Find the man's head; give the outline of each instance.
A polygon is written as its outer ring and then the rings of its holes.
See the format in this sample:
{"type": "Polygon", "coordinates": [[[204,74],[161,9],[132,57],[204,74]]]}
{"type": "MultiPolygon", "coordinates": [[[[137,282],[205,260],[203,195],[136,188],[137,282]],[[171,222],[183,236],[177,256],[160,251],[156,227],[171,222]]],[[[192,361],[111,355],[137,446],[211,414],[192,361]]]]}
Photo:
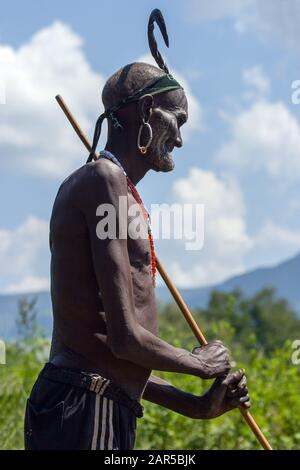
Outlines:
{"type": "MultiPolygon", "coordinates": [[[[132,141],[137,145],[139,131],[144,122],[148,122],[152,129],[153,138],[146,154],[140,154],[154,170],[167,172],[175,168],[171,153],[174,147],[182,147],[180,128],[186,121],[188,116],[188,109],[186,97],[182,88],[173,90],[165,91],[160,93],[148,94],[137,101],[126,105],[114,113],[122,126],[124,135],[128,139],[132,141]]],[[[105,109],[110,109],[152,81],[166,75],[164,71],[152,65],[141,63],[134,63],[124,67],[114,74],[107,82],[103,90],[102,99],[105,109]]],[[[149,139],[149,133],[144,125],[141,134],[141,145],[145,145],[149,139]]],[[[111,119],[109,122],[109,138],[118,138],[111,119]]]]}

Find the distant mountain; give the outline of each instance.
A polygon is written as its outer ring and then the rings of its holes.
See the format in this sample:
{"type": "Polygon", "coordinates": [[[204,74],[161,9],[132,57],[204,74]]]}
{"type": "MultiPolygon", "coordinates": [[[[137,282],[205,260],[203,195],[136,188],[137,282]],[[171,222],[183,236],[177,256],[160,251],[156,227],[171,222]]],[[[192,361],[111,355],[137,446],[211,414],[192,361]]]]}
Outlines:
{"type": "MultiPolygon", "coordinates": [[[[181,294],[189,306],[193,308],[206,306],[210,296],[211,291],[215,289],[224,292],[229,292],[238,288],[247,296],[252,296],[263,288],[270,287],[275,288],[277,293],[277,297],[282,297],[288,300],[291,307],[300,315],[300,254],[293,258],[283,262],[275,266],[266,268],[259,268],[241,275],[230,278],[224,282],[210,287],[189,289],[180,289],[181,294]]],[[[164,286],[157,289],[157,296],[161,301],[166,302],[171,299],[169,292],[164,286]]]]}
{"type": "MultiPolygon", "coordinates": [[[[238,276],[233,277],[220,284],[204,288],[186,289],[181,289],[180,291],[188,305],[193,308],[206,306],[210,296],[211,291],[215,289],[225,292],[229,292],[237,288],[241,289],[246,296],[251,296],[265,287],[272,287],[276,289],[278,297],[282,297],[287,299],[292,308],[300,315],[300,254],[293,258],[281,263],[274,267],[262,268],[257,269],[238,276]]],[[[7,339],[16,336],[16,320],[18,309],[18,300],[25,295],[15,294],[13,295],[0,295],[0,338],[7,339]]],[[[49,292],[42,292],[35,294],[26,294],[30,298],[36,295],[37,299],[36,308],[38,312],[38,320],[39,326],[45,330],[48,335],[51,335],[52,325],[52,309],[50,296],[49,292]]],[[[158,287],[156,290],[157,299],[163,303],[171,301],[171,296],[166,287],[158,287]]]]}

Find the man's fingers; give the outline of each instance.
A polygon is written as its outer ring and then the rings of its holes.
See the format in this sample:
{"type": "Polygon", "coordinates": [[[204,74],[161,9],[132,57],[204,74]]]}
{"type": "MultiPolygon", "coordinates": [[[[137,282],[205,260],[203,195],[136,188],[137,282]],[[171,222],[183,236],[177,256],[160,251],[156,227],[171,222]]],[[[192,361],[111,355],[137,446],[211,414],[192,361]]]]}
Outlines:
{"type": "Polygon", "coordinates": [[[236,388],[244,376],[245,374],[244,368],[230,374],[223,380],[223,384],[227,387],[232,389],[236,388]]]}
{"type": "Polygon", "coordinates": [[[240,389],[244,388],[247,384],[247,379],[245,375],[244,375],[240,381],[237,385],[232,385],[234,384],[229,385],[229,388],[232,389],[240,389]]]}
{"type": "Polygon", "coordinates": [[[216,346],[221,349],[224,350],[228,351],[228,348],[219,340],[214,340],[209,343],[203,346],[197,346],[193,348],[192,353],[195,354],[199,353],[200,351],[201,350],[206,349],[210,349],[214,346],[216,346]]]}
{"type": "Polygon", "coordinates": [[[228,404],[229,404],[230,409],[241,407],[250,408],[251,404],[250,398],[248,394],[247,395],[243,397],[230,399],[228,404]]]}
{"type": "Polygon", "coordinates": [[[238,387],[242,387],[241,388],[245,386],[246,386],[247,382],[247,379],[245,375],[244,375],[238,385],[238,387]]]}
{"type": "Polygon", "coordinates": [[[242,387],[240,387],[233,389],[227,389],[226,396],[228,398],[235,398],[242,397],[246,395],[247,395],[248,391],[248,387],[246,386],[242,387]]]}
{"type": "Polygon", "coordinates": [[[249,395],[246,395],[246,396],[239,399],[242,406],[246,408],[250,408],[251,406],[251,401],[249,395]]]}
{"type": "Polygon", "coordinates": [[[223,402],[226,396],[227,387],[226,386],[224,383],[224,379],[222,378],[216,378],[211,390],[218,393],[214,394],[215,405],[216,405],[220,406],[223,402]]]}

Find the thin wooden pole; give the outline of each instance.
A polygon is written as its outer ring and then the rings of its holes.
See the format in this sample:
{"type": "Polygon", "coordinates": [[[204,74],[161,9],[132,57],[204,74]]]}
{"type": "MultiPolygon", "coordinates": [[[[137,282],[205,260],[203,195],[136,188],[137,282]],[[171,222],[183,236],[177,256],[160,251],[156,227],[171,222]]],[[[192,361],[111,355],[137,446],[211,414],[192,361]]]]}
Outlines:
{"type": "MultiPolygon", "coordinates": [[[[198,341],[202,346],[207,344],[206,339],[196,322],[181,295],[170,277],[156,256],[156,266],[161,276],[190,327],[198,341]]],[[[73,128],[88,151],[90,152],[92,148],[84,133],[75,119],[61,96],[57,94],[56,99],[57,101],[73,128]]],[[[239,409],[246,422],[262,446],[266,450],[272,450],[271,446],[254,419],[248,410],[241,406],[239,409]]],[[[96,158],[97,154],[95,154],[96,158]]]]}
{"type": "MultiPolygon", "coordinates": [[[[207,343],[206,339],[196,322],[181,295],[159,260],[160,259],[156,258],[156,262],[157,268],[160,274],[177,304],[191,328],[195,336],[198,340],[201,345],[206,345],[207,343]]],[[[250,428],[255,435],[257,439],[265,450],[272,450],[272,448],[268,441],[260,429],[252,416],[248,410],[243,407],[238,408],[250,428]]]]}

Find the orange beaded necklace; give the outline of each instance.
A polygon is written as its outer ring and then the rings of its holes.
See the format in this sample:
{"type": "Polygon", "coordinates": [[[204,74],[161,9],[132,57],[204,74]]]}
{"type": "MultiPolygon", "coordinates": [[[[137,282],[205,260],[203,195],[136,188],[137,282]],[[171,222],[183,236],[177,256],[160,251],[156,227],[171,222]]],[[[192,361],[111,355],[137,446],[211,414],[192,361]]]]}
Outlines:
{"type": "Polygon", "coordinates": [[[150,248],[151,271],[151,275],[154,287],[155,287],[156,275],[156,261],[155,254],[153,237],[151,227],[151,223],[150,216],[144,205],[142,200],[135,186],[128,176],[123,167],[117,158],[112,154],[108,151],[105,150],[100,152],[100,157],[108,159],[120,167],[127,179],[127,184],[134,198],[141,208],[144,219],[146,221],[148,228],[148,236],[150,248]]]}

